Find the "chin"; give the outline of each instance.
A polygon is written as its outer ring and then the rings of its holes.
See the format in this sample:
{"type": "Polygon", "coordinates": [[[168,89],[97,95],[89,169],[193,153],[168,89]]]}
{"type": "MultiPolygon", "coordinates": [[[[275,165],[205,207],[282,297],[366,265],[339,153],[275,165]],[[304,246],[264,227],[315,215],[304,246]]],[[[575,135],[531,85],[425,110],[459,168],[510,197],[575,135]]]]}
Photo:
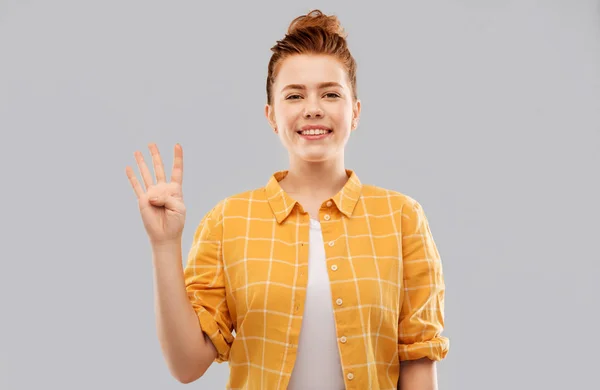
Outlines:
{"type": "Polygon", "coordinates": [[[302,160],[308,162],[313,163],[317,163],[326,161],[332,158],[331,157],[331,156],[324,154],[314,155],[316,154],[313,154],[309,155],[303,155],[299,156],[302,160]]]}

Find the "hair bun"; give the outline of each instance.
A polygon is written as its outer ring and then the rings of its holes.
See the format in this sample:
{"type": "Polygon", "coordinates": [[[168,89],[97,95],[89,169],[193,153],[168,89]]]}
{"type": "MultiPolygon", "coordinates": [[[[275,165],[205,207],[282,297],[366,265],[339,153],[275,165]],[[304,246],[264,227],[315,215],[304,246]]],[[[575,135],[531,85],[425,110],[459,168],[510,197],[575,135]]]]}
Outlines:
{"type": "Polygon", "coordinates": [[[294,19],[290,24],[288,28],[287,34],[291,35],[300,30],[312,28],[317,28],[322,29],[331,34],[336,34],[345,39],[347,34],[341,25],[337,17],[333,15],[325,15],[319,9],[310,11],[307,15],[302,15],[294,19]]]}

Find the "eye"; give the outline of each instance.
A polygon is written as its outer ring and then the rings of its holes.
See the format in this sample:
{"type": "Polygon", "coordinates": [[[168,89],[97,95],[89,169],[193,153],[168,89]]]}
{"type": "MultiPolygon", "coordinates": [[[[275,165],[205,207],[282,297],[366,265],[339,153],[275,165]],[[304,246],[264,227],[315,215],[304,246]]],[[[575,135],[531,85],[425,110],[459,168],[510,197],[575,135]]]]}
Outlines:
{"type": "Polygon", "coordinates": [[[289,95],[287,98],[286,96],[286,100],[297,100],[294,98],[298,97],[299,99],[300,95],[296,94],[292,94],[294,95],[289,95]]]}
{"type": "Polygon", "coordinates": [[[335,98],[340,97],[340,95],[336,93],[332,93],[334,92],[330,93],[328,93],[325,95],[329,97],[333,97],[335,98]]]}

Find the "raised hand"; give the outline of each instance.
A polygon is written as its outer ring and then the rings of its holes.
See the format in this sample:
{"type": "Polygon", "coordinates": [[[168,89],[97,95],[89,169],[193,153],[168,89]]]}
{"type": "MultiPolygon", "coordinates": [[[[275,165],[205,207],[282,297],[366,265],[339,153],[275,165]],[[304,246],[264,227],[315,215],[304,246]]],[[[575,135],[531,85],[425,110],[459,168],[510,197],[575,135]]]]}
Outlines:
{"type": "Polygon", "coordinates": [[[163,164],[156,144],[152,143],[148,145],[151,153],[156,180],[155,184],[141,152],[136,151],[134,155],[145,186],[145,191],[138,181],[131,167],[126,166],[126,173],[138,199],[138,203],[144,226],[152,245],[157,245],[174,242],[180,242],[185,222],[186,209],[183,200],[182,188],[183,168],[183,152],[180,144],[175,144],[173,166],[170,183],[166,181],[163,164]]]}

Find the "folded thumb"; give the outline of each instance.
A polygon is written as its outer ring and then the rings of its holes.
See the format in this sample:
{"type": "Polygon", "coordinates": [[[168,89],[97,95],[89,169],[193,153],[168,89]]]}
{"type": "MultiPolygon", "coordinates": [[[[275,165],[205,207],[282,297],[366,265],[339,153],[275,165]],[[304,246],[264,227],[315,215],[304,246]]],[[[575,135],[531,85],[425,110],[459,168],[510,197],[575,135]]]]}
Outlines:
{"type": "Polygon", "coordinates": [[[149,198],[149,202],[153,205],[159,207],[164,206],[165,208],[175,210],[177,202],[176,199],[171,196],[167,196],[163,195],[163,196],[149,198]]]}

